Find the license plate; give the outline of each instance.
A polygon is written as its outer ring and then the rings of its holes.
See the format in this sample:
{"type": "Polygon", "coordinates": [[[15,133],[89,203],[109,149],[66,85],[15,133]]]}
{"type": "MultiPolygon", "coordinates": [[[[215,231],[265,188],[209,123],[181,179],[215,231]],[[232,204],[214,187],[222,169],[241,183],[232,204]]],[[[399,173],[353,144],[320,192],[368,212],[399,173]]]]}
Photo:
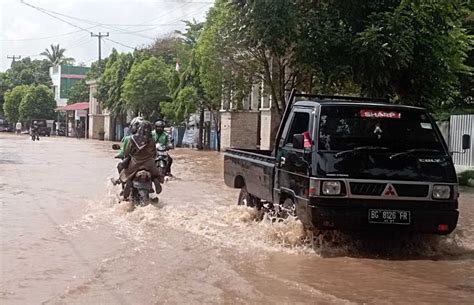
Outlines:
{"type": "Polygon", "coordinates": [[[369,223],[393,224],[404,225],[410,225],[410,211],[396,210],[373,209],[369,209],[368,213],[368,217],[369,223]]]}

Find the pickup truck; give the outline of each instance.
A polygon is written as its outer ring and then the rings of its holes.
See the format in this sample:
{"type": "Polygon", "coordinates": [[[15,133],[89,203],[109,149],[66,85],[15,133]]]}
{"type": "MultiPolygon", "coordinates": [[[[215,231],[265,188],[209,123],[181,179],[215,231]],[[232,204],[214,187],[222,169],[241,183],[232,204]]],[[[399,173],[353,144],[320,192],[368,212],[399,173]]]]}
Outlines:
{"type": "MultiPolygon", "coordinates": [[[[299,94],[294,89],[290,96],[278,130],[274,150],[227,149],[224,158],[224,178],[227,186],[240,189],[238,204],[258,208],[269,207],[281,217],[296,216],[307,228],[320,230],[331,229],[354,231],[405,231],[446,235],[455,229],[458,219],[458,182],[450,152],[433,118],[422,108],[392,104],[386,101],[358,97],[299,94]]],[[[470,135],[463,135],[463,150],[470,148],[470,135]]]]}

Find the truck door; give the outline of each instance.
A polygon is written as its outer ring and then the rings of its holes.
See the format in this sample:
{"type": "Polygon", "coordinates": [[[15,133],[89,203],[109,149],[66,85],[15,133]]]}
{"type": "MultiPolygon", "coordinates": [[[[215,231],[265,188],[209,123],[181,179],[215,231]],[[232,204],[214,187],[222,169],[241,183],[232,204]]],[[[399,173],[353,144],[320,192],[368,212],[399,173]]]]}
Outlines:
{"type": "Polygon", "coordinates": [[[313,109],[303,108],[297,108],[291,113],[279,144],[279,148],[277,156],[277,168],[275,188],[277,193],[286,192],[292,194],[296,200],[301,199],[305,200],[308,199],[309,179],[309,173],[311,162],[311,154],[312,140],[309,138],[309,147],[302,149],[297,149],[293,147],[293,136],[297,134],[304,134],[305,132],[312,137],[313,133],[313,119],[314,115],[312,115],[313,109]]]}

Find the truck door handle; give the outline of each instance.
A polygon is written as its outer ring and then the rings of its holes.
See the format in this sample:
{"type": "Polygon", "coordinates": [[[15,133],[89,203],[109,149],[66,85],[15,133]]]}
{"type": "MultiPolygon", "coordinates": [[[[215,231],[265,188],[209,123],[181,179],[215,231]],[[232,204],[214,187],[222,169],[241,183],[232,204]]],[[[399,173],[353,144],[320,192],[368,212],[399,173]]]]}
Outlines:
{"type": "Polygon", "coordinates": [[[286,160],[286,158],[285,157],[281,157],[280,161],[280,165],[284,165],[286,160]]]}

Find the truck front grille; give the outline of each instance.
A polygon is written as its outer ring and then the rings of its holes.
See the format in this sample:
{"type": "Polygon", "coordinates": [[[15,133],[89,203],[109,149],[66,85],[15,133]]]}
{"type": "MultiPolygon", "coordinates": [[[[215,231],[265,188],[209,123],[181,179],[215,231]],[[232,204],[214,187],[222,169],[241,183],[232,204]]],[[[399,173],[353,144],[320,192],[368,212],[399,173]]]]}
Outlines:
{"type": "Polygon", "coordinates": [[[428,197],[429,187],[428,185],[408,184],[394,184],[394,186],[399,197],[428,197]]]}
{"type": "Polygon", "coordinates": [[[354,182],[350,182],[350,186],[351,192],[354,195],[376,196],[381,196],[381,195],[384,190],[386,186],[386,183],[374,183],[354,182]]]}

